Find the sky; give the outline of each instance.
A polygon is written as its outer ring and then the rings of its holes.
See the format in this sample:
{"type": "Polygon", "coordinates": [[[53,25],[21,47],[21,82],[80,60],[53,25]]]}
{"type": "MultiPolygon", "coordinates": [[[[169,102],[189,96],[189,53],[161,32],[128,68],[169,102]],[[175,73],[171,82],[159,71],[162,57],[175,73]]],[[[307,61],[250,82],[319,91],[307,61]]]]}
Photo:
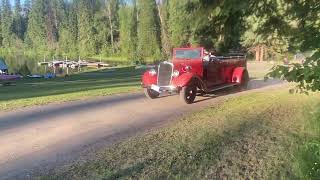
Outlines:
{"type": "MultiPolygon", "coordinates": [[[[14,5],[14,0],[10,0],[11,5],[14,5]]],[[[24,0],[20,0],[22,4],[24,1],[24,0]]]]}

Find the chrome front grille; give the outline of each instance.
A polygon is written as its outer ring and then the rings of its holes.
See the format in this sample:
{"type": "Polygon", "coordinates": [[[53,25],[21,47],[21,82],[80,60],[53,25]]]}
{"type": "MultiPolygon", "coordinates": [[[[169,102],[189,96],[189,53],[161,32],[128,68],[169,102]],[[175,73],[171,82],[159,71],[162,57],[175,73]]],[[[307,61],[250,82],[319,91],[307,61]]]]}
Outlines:
{"type": "Polygon", "coordinates": [[[173,69],[173,64],[168,62],[163,62],[159,64],[158,71],[158,86],[169,86],[171,84],[173,69]]]}

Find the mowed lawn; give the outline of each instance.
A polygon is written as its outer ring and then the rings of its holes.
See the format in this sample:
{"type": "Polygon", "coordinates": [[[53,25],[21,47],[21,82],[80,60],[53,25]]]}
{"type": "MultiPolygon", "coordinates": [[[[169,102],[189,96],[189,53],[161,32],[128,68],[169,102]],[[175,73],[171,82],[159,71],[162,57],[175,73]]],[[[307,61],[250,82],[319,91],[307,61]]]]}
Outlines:
{"type": "Polygon", "coordinates": [[[91,160],[79,162],[59,169],[44,178],[45,179],[248,179],[305,179],[320,178],[320,144],[320,94],[302,95],[297,94],[293,95],[289,94],[287,89],[271,90],[265,92],[258,92],[230,98],[222,103],[213,105],[199,112],[188,115],[159,130],[135,137],[106,149],[91,160]]]}
{"type": "Polygon", "coordinates": [[[130,92],[136,92],[140,90],[140,81],[143,70],[137,70],[133,67],[109,69],[94,71],[72,75],[68,77],[64,77],[46,80],[44,79],[25,79],[15,82],[13,86],[0,86],[0,111],[5,111],[27,106],[40,105],[51,103],[56,103],[77,100],[95,96],[100,96],[130,92]]]}

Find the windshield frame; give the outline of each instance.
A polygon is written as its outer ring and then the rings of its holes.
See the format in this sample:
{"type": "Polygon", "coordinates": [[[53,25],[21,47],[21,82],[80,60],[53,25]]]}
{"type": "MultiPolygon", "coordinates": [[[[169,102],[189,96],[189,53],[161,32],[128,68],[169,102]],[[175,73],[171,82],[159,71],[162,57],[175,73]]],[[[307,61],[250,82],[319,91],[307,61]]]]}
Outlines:
{"type": "Polygon", "coordinates": [[[203,56],[203,48],[175,48],[174,51],[173,55],[174,59],[185,59],[194,60],[201,59],[203,56]],[[177,51],[197,51],[199,52],[199,56],[195,57],[177,57],[177,51]]]}

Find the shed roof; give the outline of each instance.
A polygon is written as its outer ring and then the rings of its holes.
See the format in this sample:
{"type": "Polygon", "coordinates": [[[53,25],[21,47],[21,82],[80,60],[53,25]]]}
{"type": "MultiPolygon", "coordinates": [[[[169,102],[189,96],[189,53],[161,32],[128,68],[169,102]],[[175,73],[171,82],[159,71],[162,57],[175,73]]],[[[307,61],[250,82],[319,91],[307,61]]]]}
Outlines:
{"type": "Polygon", "coordinates": [[[7,70],[8,68],[4,60],[2,59],[0,59],[0,70],[7,70]]]}

